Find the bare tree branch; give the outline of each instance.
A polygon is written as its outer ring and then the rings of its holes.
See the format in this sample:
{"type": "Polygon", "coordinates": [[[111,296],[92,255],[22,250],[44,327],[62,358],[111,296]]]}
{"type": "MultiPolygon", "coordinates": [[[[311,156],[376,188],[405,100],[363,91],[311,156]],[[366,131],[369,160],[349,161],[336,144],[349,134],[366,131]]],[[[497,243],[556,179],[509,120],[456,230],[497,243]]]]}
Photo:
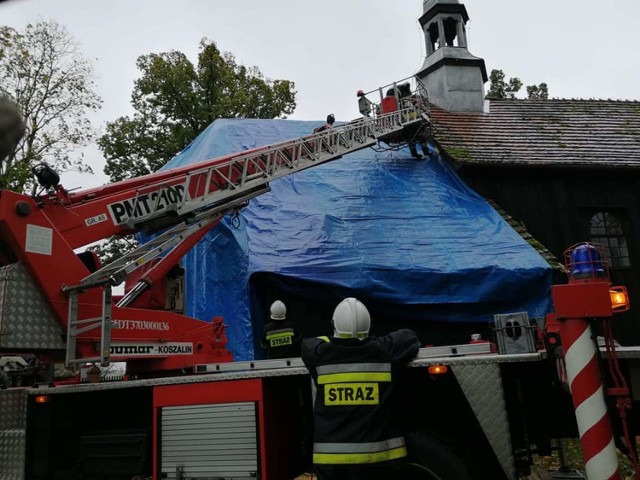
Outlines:
{"type": "Polygon", "coordinates": [[[95,92],[91,64],[79,51],[77,45],[66,29],[58,23],[51,21],[27,25],[21,33],[11,28],[0,26],[0,91],[15,101],[25,122],[26,130],[24,138],[0,164],[0,174],[3,180],[2,187],[24,192],[32,183],[30,171],[33,164],[46,160],[56,169],[62,172],[70,170],[85,171],[90,168],[83,164],[81,155],[74,154],[79,148],[88,144],[96,137],[86,114],[99,109],[102,101],[95,92]]]}

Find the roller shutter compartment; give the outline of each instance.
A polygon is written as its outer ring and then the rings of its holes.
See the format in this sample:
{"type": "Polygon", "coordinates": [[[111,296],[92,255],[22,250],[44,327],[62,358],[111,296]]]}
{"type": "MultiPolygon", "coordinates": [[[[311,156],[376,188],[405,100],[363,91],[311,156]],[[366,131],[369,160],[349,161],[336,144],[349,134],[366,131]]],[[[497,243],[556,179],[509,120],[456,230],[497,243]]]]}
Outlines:
{"type": "Polygon", "coordinates": [[[161,408],[161,478],[175,479],[220,478],[231,480],[255,479],[258,475],[258,457],[256,404],[252,402],[230,403],[167,407],[161,408]]]}

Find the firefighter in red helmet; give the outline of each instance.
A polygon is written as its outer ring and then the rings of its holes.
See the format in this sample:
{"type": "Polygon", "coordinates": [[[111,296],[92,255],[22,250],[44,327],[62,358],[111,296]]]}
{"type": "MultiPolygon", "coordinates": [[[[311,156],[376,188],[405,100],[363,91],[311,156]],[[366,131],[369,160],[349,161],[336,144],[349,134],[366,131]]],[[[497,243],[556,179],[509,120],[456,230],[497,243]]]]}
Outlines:
{"type": "Polygon", "coordinates": [[[358,90],[357,93],[358,101],[358,105],[359,111],[363,116],[368,117],[372,114],[372,109],[373,103],[368,99],[367,99],[365,94],[362,90],[358,90]]]}
{"type": "Polygon", "coordinates": [[[330,339],[325,337],[304,339],[302,346],[302,359],[309,370],[317,387],[314,408],[313,461],[319,480],[364,479],[388,478],[390,470],[408,454],[400,425],[395,419],[391,401],[394,391],[394,373],[417,356],[420,341],[413,331],[404,328],[379,338],[369,336],[370,316],[366,306],[356,298],[347,298],[336,307],[333,316],[334,337],[330,339]]]}

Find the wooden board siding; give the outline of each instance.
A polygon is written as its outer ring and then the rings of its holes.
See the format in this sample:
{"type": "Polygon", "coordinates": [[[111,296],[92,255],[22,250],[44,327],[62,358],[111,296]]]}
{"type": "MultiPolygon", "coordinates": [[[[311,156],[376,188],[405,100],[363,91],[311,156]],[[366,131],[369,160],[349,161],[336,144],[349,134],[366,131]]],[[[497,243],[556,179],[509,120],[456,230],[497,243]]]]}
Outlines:
{"type": "Polygon", "coordinates": [[[614,211],[625,214],[628,221],[625,234],[632,267],[612,269],[612,279],[615,284],[625,285],[629,289],[632,306],[630,314],[617,315],[613,328],[617,338],[623,345],[640,344],[640,198],[640,171],[629,169],[591,170],[580,169],[500,167],[465,165],[458,172],[466,183],[484,197],[493,200],[518,221],[523,222],[530,233],[561,260],[565,249],[574,244],[590,239],[589,222],[592,214],[597,211],[614,211]]]}

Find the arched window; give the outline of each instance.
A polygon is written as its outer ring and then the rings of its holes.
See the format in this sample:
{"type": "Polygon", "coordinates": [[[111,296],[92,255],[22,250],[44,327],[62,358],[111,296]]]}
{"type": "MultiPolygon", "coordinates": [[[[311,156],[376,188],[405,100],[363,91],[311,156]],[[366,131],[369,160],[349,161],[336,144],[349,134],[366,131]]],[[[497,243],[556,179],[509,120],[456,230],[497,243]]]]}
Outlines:
{"type": "Polygon", "coordinates": [[[590,233],[592,242],[602,244],[605,248],[605,252],[612,268],[631,266],[629,252],[623,229],[622,223],[617,216],[609,212],[597,212],[592,217],[590,223],[590,233]]]}

